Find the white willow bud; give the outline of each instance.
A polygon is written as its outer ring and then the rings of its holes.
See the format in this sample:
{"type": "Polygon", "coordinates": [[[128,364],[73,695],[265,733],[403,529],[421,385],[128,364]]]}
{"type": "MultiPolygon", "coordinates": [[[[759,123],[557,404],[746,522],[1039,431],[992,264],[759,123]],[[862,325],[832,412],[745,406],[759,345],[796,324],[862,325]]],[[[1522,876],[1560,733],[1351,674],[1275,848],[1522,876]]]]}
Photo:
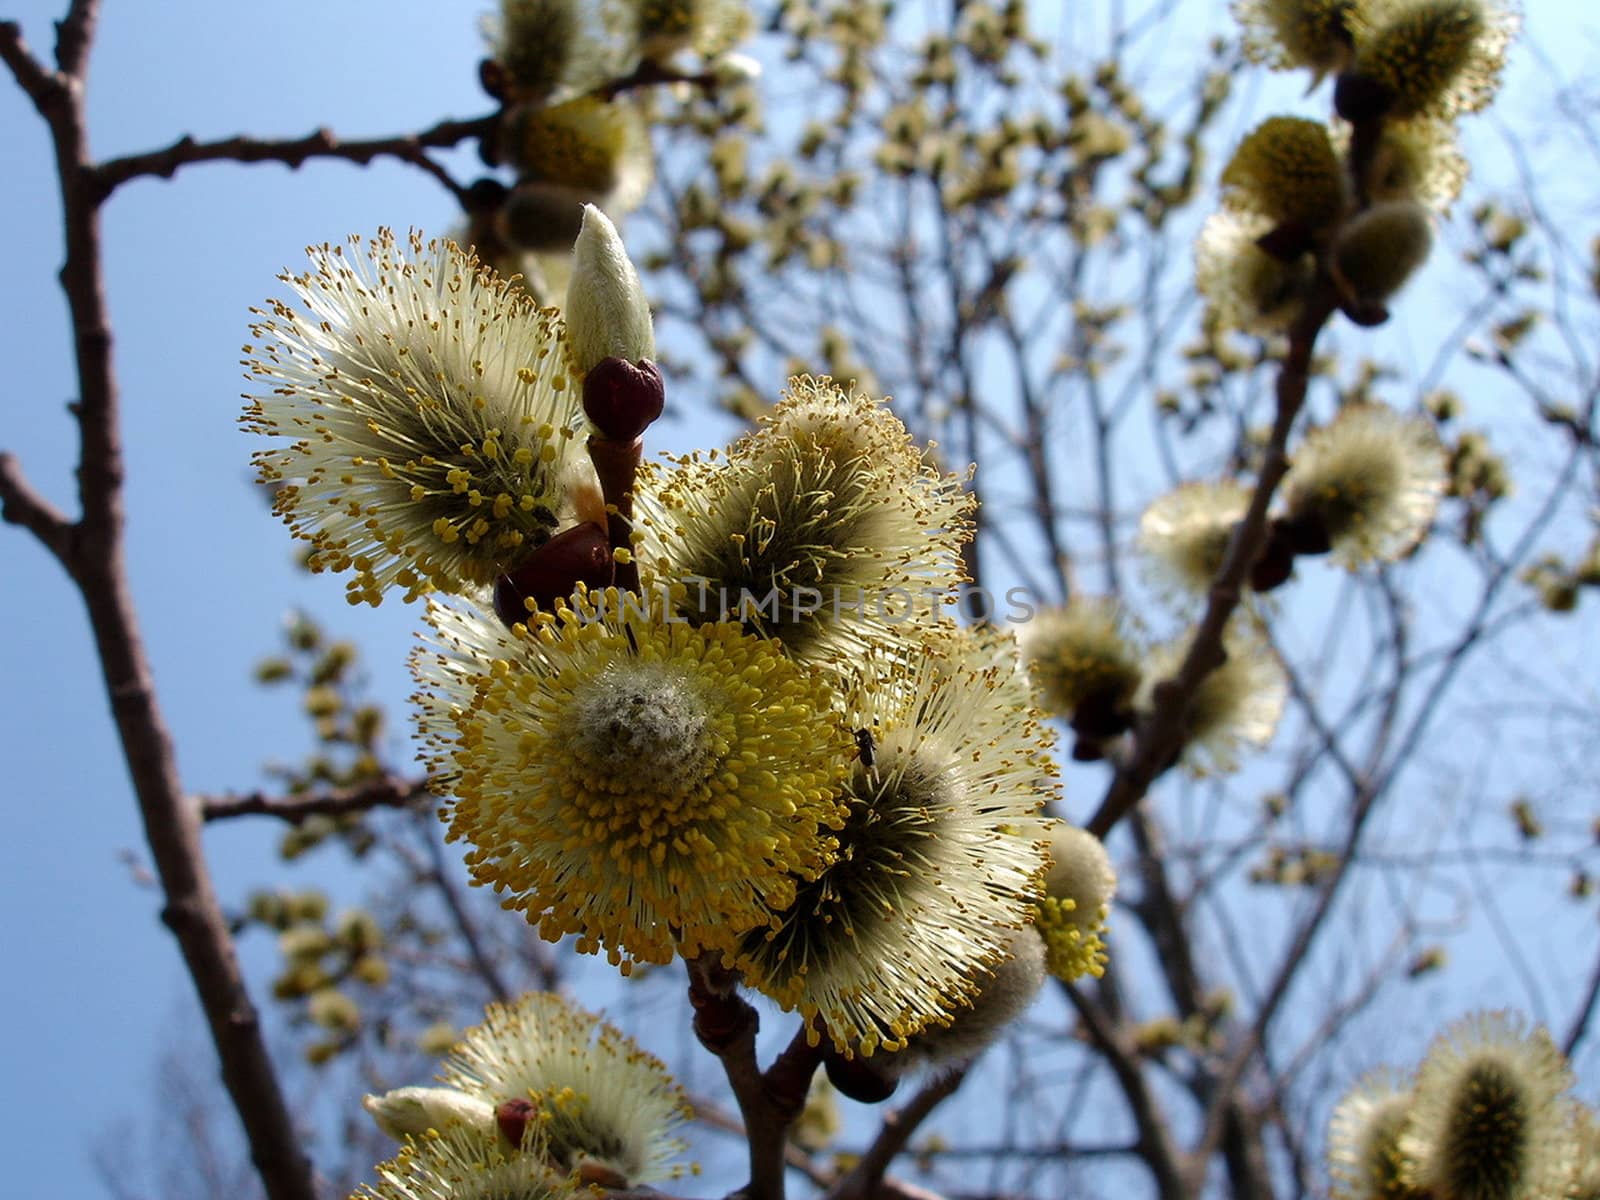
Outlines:
{"type": "Polygon", "coordinates": [[[1432,246],[1431,222],[1426,208],[1412,201],[1397,201],[1375,205],[1346,224],[1340,231],[1333,247],[1331,266],[1336,280],[1351,301],[1363,305],[1382,305],[1398,291],[1427,258],[1432,246]]]}
{"type": "Polygon", "coordinates": [[[740,53],[729,53],[720,56],[711,63],[709,69],[717,84],[722,87],[733,87],[752,82],[762,75],[762,65],[753,57],[740,53]]]}
{"type": "Polygon", "coordinates": [[[596,206],[585,205],[581,230],[574,247],[574,258],[565,311],[572,363],[580,377],[605,359],[615,357],[632,364],[655,358],[655,347],[651,315],[639,277],[612,222],[596,206]]]}
{"type": "Polygon", "coordinates": [[[495,1109],[488,1102],[448,1088],[410,1086],[392,1090],[381,1095],[366,1094],[361,1103],[383,1133],[399,1141],[408,1136],[421,1136],[431,1129],[440,1132],[456,1127],[481,1129],[493,1132],[495,1128],[495,1109]]]}

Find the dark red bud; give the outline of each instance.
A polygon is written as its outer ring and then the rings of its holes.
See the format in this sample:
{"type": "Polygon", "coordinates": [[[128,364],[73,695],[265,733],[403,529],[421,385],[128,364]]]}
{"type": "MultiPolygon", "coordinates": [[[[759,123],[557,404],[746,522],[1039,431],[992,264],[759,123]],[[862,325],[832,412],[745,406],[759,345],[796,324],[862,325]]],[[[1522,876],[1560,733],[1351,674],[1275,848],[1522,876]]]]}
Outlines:
{"type": "Polygon", "coordinates": [[[1338,115],[1354,124],[1377,120],[1383,117],[1394,104],[1394,95],[1387,87],[1372,77],[1350,70],[1340,75],[1335,83],[1334,104],[1338,115]]]}
{"type": "Polygon", "coordinates": [[[1287,582],[1292,576],[1295,551],[1289,526],[1281,519],[1275,519],[1269,527],[1267,538],[1260,555],[1252,567],[1249,579],[1250,586],[1257,592],[1268,592],[1287,582]]]}
{"type": "Polygon", "coordinates": [[[1072,760],[1078,762],[1096,762],[1103,761],[1106,756],[1104,745],[1100,739],[1080,735],[1074,740],[1071,756],[1072,760]]]}
{"type": "Polygon", "coordinates": [[[495,1112],[496,1120],[501,1136],[512,1149],[521,1149],[523,1142],[523,1138],[529,1122],[535,1118],[538,1112],[538,1107],[526,1098],[515,1098],[498,1104],[495,1112]]]}
{"type": "Polygon", "coordinates": [[[889,1077],[866,1058],[858,1057],[847,1059],[829,1049],[824,1060],[827,1078],[840,1093],[861,1103],[879,1103],[888,1099],[897,1090],[898,1080],[889,1077]]]}
{"type": "Polygon", "coordinates": [[[1363,327],[1375,327],[1383,324],[1389,319],[1390,313],[1386,306],[1378,302],[1347,299],[1340,304],[1340,308],[1346,317],[1356,324],[1363,327]]]}
{"type": "Polygon", "coordinates": [[[493,99],[503,102],[507,99],[509,80],[504,67],[494,59],[486,58],[479,61],[478,70],[480,86],[493,99]]]}
{"type": "Polygon", "coordinates": [[[1279,261],[1292,264],[1297,262],[1303,255],[1314,248],[1316,229],[1304,222],[1287,222],[1278,225],[1256,239],[1256,246],[1279,261]]]}
{"type": "Polygon", "coordinates": [[[1125,684],[1115,684],[1089,692],[1081,699],[1071,716],[1070,725],[1075,732],[1092,739],[1107,739],[1117,736],[1131,728],[1133,716],[1126,703],[1125,684]]]}
{"type": "Polygon", "coordinates": [[[664,406],[664,380],[658,367],[647,358],[633,365],[620,358],[608,356],[586,374],[583,384],[583,404],[586,414],[603,436],[614,441],[631,442],[640,437],[648,426],[661,416],[664,406]]]}
{"type": "Polygon", "coordinates": [[[586,522],[558,534],[536,550],[510,573],[500,576],[495,585],[494,602],[496,613],[507,626],[526,621],[529,614],[524,600],[531,598],[545,611],[553,610],[557,601],[570,597],[580,581],[592,589],[607,587],[613,582],[615,566],[606,531],[586,522]]]}
{"type": "Polygon", "coordinates": [[[1328,553],[1332,548],[1332,541],[1324,522],[1313,509],[1282,519],[1277,523],[1285,543],[1295,555],[1314,556],[1328,553]]]}
{"type": "Polygon", "coordinates": [[[491,215],[499,210],[504,204],[509,194],[509,190],[504,183],[490,177],[483,177],[468,186],[462,196],[463,210],[470,214],[477,215],[491,215]]]}

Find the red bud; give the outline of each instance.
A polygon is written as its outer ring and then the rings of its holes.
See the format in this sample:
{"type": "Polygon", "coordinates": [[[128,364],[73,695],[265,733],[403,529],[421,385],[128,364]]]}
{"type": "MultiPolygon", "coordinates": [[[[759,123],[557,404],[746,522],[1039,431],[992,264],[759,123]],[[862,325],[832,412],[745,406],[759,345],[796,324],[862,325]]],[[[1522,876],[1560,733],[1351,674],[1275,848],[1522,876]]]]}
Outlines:
{"type": "Polygon", "coordinates": [[[496,1109],[496,1120],[501,1136],[512,1149],[520,1149],[529,1122],[537,1117],[538,1107],[526,1098],[515,1098],[499,1104],[496,1109]]]}
{"type": "Polygon", "coordinates": [[[544,610],[551,611],[558,600],[570,597],[580,581],[592,589],[607,587],[613,582],[615,567],[606,531],[595,525],[585,522],[558,534],[536,550],[510,573],[500,576],[495,585],[494,604],[497,615],[509,626],[527,620],[528,611],[524,601],[530,597],[544,610]]]}
{"type": "Polygon", "coordinates": [[[631,442],[640,437],[646,428],[661,416],[664,406],[664,382],[660,371],[652,361],[645,359],[633,365],[620,358],[609,357],[602,360],[586,374],[583,384],[583,403],[586,414],[604,437],[616,441],[631,442]]]}

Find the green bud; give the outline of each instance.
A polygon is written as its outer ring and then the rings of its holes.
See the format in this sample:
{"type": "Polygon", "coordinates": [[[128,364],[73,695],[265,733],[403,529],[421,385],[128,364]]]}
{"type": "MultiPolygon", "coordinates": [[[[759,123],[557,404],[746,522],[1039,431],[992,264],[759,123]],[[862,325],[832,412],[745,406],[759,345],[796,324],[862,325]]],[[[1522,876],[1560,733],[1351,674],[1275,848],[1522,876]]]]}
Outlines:
{"type": "Polygon", "coordinates": [[[374,955],[368,954],[357,959],[352,967],[352,974],[361,982],[372,987],[381,987],[387,983],[390,977],[390,970],[386,961],[374,955]]]}
{"type": "Polygon", "coordinates": [[[346,1032],[352,1031],[360,1025],[360,1010],[356,1003],[343,993],[333,988],[324,988],[311,995],[308,1002],[308,1015],[315,1024],[331,1031],[346,1032]]]}
{"type": "Polygon", "coordinates": [[[582,226],[575,245],[572,275],[567,294],[566,317],[570,354],[575,372],[580,378],[605,358],[618,358],[632,364],[655,358],[655,345],[650,310],[637,273],[612,222],[597,207],[585,205],[582,226]]]}
{"type": "Polygon", "coordinates": [[[371,914],[361,910],[350,910],[341,914],[336,929],[336,937],[343,946],[358,954],[375,949],[383,943],[382,933],[377,921],[371,914]]]}
{"type": "Polygon", "coordinates": [[[293,920],[312,923],[319,923],[327,913],[328,901],[325,894],[314,890],[307,890],[294,895],[288,902],[289,915],[293,920]]]}
{"type": "Polygon", "coordinates": [[[416,1035],[417,1048],[426,1055],[441,1056],[451,1050],[460,1036],[454,1026],[447,1022],[437,1022],[428,1026],[416,1035]]]}
{"type": "Polygon", "coordinates": [[[251,894],[247,908],[248,919],[261,924],[281,928],[287,923],[287,917],[285,899],[281,894],[268,891],[258,891],[251,894]]]}
{"type": "Polygon", "coordinates": [[[278,941],[280,953],[288,960],[316,960],[331,949],[333,943],[326,931],[314,924],[301,924],[290,927],[281,934],[278,941]]]}
{"type": "Polygon", "coordinates": [[[286,660],[282,658],[267,658],[258,663],[255,670],[255,678],[257,683],[267,685],[284,681],[292,676],[292,665],[286,660]]]}

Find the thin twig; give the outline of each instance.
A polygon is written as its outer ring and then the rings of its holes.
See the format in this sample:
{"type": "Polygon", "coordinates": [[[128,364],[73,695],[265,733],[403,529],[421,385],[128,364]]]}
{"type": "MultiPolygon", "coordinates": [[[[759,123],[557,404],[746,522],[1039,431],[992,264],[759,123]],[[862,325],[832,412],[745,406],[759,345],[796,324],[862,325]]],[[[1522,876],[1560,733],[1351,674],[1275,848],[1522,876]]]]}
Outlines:
{"type": "Polygon", "coordinates": [[[1140,1067],[1136,1051],[1100,1007],[1075,985],[1062,983],[1062,988],[1078,1015],[1091,1042],[1105,1059],[1120,1086],[1137,1128],[1139,1153],[1155,1178],[1157,1194],[1165,1200],[1176,1200],[1186,1194],[1178,1157],[1165,1116],[1140,1067]]]}
{"type": "Polygon", "coordinates": [[[1591,973],[1585,997],[1574,1018],[1571,1026],[1563,1042],[1563,1054],[1570,1060],[1586,1035],[1590,1023],[1597,1008],[1600,1004],[1600,957],[1598,957],[1591,973]]]}
{"type": "Polygon", "coordinates": [[[279,795],[258,791],[239,796],[201,796],[195,800],[202,820],[208,822],[247,816],[268,816],[297,826],[312,816],[344,816],[376,809],[406,807],[432,795],[428,780],[385,775],[381,778],[347,788],[334,789],[309,795],[279,795]]]}
{"type": "Polygon", "coordinates": [[[965,1080],[968,1069],[964,1066],[957,1070],[942,1073],[924,1085],[907,1104],[886,1114],[877,1135],[855,1166],[828,1194],[827,1200],[870,1200],[879,1194],[879,1186],[892,1160],[903,1151],[918,1128],[937,1106],[956,1092],[965,1080]]]}
{"type": "Polygon", "coordinates": [[[73,523],[33,488],[23,473],[20,464],[14,455],[0,452],[0,520],[21,526],[33,534],[70,573],[73,569],[73,523]]]}
{"type": "Polygon", "coordinates": [[[0,60],[5,62],[20,86],[33,102],[37,110],[43,115],[63,97],[66,86],[64,78],[47,69],[29,51],[16,21],[0,22],[0,60]]]}
{"type": "Polygon", "coordinates": [[[785,1192],[785,1156],[788,1128],[802,1111],[811,1079],[821,1061],[821,1051],[802,1028],[769,1070],[761,1071],[754,1046],[760,1020],[756,1010],[737,994],[738,974],[721,966],[714,955],[688,960],[690,1002],[694,1012],[694,1032],[703,1045],[721,1061],[746,1130],[751,1178],[738,1194],[746,1200],[783,1200],[785,1192]]]}
{"type": "Polygon", "coordinates": [[[423,153],[426,148],[448,149],[470,139],[483,137],[494,125],[496,113],[473,118],[445,120],[421,132],[370,139],[346,140],[324,127],[297,139],[273,140],[241,136],[201,143],[187,134],[163,149],[111,159],[91,169],[98,200],[103,202],[118,186],[141,177],[170,178],[183,166],[205,162],[226,161],[238,163],[276,162],[295,169],[312,158],[333,158],[364,166],[379,157],[394,157],[423,167],[457,192],[457,186],[423,153]]]}
{"type": "Polygon", "coordinates": [[[1334,286],[1325,280],[1304,302],[1303,310],[1289,331],[1289,349],[1278,376],[1276,419],[1249,506],[1232,537],[1224,562],[1209,590],[1206,609],[1176,676],[1155,686],[1153,712],[1140,724],[1133,752],[1118,771],[1100,806],[1084,827],[1102,839],[1144,795],[1181,746],[1185,713],[1204,679],[1224,661],[1223,638],[1230,619],[1240,603],[1246,579],[1265,540],[1268,507],[1288,467],[1287,446],[1289,435],[1305,400],[1315,339],[1335,309],[1334,286]]]}
{"type": "Polygon", "coordinates": [[[264,1039],[204,857],[198,810],[183,795],[170,733],[158,702],[127,574],[124,543],[123,464],[118,396],[103,273],[98,197],[89,163],[83,80],[98,13],[97,0],[75,0],[57,27],[59,73],[47,72],[27,51],[16,23],[0,23],[0,54],[49,126],[59,181],[66,258],[59,278],[69,306],[79,397],[73,410],[79,425],[78,489],[82,515],[71,546],[71,574],[83,597],[109,702],[164,900],[161,918],[175,936],[207,1020],[226,1088],[241,1120],[253,1161],[270,1200],[316,1200],[316,1184],[264,1039]]]}

